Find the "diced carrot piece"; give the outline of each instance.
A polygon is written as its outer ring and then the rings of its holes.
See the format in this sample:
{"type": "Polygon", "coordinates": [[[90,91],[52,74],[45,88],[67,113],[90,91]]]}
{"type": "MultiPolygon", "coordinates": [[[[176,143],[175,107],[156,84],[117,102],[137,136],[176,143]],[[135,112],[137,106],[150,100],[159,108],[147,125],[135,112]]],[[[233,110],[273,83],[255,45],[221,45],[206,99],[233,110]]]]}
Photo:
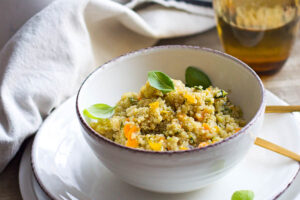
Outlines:
{"type": "Polygon", "coordinates": [[[126,138],[129,138],[130,130],[132,126],[132,124],[125,124],[124,129],[124,134],[126,138]]]}
{"type": "Polygon", "coordinates": [[[138,146],[138,141],[135,139],[128,139],[126,143],[126,146],[134,148],[137,148],[138,146]]]}
{"type": "Polygon", "coordinates": [[[127,139],[127,141],[126,146],[134,148],[138,147],[138,142],[137,140],[132,138],[132,134],[137,132],[139,131],[138,127],[132,124],[125,124],[124,129],[124,134],[127,139]]]}
{"type": "Polygon", "coordinates": [[[125,124],[124,129],[124,134],[127,139],[131,139],[132,134],[138,132],[139,130],[140,129],[136,126],[132,124],[125,124]]]}
{"type": "Polygon", "coordinates": [[[235,131],[235,133],[239,131],[240,130],[242,129],[240,128],[236,128],[235,131]]]}
{"type": "Polygon", "coordinates": [[[210,126],[206,123],[203,123],[203,126],[205,130],[207,130],[211,131],[211,130],[210,126]]]}

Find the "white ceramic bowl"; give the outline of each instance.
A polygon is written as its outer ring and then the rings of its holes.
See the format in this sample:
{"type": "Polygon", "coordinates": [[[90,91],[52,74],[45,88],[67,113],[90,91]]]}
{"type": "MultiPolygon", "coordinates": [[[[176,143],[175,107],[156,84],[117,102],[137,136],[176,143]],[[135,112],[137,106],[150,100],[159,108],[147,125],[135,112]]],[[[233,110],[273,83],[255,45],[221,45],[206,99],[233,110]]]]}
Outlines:
{"type": "Polygon", "coordinates": [[[140,50],[120,57],[105,64],[93,72],[83,83],[78,93],[76,104],[77,113],[84,137],[96,155],[108,169],[121,179],[128,183],[137,187],[152,191],[170,193],[188,192],[205,186],[221,178],[243,159],[251,146],[262,125],[265,106],[264,99],[264,89],[261,81],[254,71],[244,63],[235,58],[221,52],[192,46],[161,46],[140,50]],[[120,98],[123,93],[130,91],[138,91],[147,79],[147,72],[153,70],[160,70],[175,79],[184,80],[185,69],[189,66],[195,66],[207,73],[213,84],[230,92],[229,98],[235,104],[242,108],[247,125],[234,135],[218,143],[203,148],[181,151],[157,152],[133,149],[115,143],[98,134],[89,127],[82,114],[83,110],[92,104],[103,103],[114,105],[120,98]]]}

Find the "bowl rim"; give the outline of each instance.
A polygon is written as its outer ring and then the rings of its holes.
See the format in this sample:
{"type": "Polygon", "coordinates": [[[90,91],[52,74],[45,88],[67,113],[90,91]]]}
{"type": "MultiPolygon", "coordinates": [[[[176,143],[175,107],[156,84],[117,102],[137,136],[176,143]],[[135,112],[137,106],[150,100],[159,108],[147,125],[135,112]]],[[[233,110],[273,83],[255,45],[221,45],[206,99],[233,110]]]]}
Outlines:
{"type": "Polygon", "coordinates": [[[76,114],[82,127],[88,135],[97,140],[104,142],[121,150],[126,150],[137,153],[154,154],[161,154],[166,155],[188,153],[197,152],[201,152],[227,142],[243,133],[253,125],[259,116],[263,113],[264,109],[265,101],[265,92],[263,84],[261,80],[254,70],[242,61],[230,55],[220,51],[204,47],[195,46],[191,45],[164,45],[160,46],[157,46],[145,48],[130,52],[117,57],[110,60],[101,65],[89,74],[82,83],[77,93],[76,100],[76,114]],[[206,52],[219,55],[226,58],[231,60],[235,62],[247,70],[252,74],[259,84],[260,92],[262,98],[258,109],[256,113],[248,123],[240,130],[234,134],[220,141],[201,148],[197,148],[185,150],[171,151],[153,151],[133,148],[129,147],[116,143],[109,139],[101,135],[92,129],[85,121],[79,109],[79,98],[82,89],[85,84],[90,77],[95,73],[103,70],[109,67],[109,64],[124,58],[129,57],[136,54],[143,54],[148,52],[161,50],[164,49],[187,49],[206,52]]]}

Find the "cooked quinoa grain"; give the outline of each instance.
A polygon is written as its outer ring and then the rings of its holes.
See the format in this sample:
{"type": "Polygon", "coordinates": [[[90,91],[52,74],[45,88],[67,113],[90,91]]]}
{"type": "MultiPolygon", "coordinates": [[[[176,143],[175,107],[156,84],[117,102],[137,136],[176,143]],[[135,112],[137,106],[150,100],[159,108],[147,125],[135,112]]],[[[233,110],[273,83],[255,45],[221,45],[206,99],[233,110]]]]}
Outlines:
{"type": "Polygon", "coordinates": [[[130,92],[123,94],[121,100],[117,103],[114,115],[109,119],[98,119],[90,123],[91,127],[100,134],[115,142],[129,147],[147,150],[160,151],[169,151],[186,150],[194,148],[200,148],[220,141],[232,135],[241,129],[245,125],[240,108],[231,104],[227,97],[227,93],[223,90],[212,86],[204,90],[200,87],[188,88],[179,80],[173,80],[175,90],[165,94],[154,88],[147,82],[141,89],[139,93],[130,92]]]}

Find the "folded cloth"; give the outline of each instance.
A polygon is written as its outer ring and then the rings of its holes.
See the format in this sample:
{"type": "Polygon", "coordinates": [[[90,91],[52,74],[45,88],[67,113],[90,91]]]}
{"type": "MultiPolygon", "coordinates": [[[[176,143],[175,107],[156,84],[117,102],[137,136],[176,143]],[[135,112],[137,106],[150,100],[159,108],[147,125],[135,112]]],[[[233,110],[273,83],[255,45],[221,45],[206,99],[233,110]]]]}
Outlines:
{"type": "Polygon", "coordinates": [[[170,0],[135,1],[118,0],[118,2],[109,0],[57,0],[30,19],[6,44],[0,52],[0,90],[1,94],[0,103],[0,170],[1,172],[15,154],[24,140],[37,131],[45,117],[56,107],[67,98],[75,94],[84,77],[98,66],[112,58],[133,50],[153,45],[158,39],[177,36],[182,36],[204,31],[214,26],[213,12],[211,8],[203,7],[170,0]]]}

